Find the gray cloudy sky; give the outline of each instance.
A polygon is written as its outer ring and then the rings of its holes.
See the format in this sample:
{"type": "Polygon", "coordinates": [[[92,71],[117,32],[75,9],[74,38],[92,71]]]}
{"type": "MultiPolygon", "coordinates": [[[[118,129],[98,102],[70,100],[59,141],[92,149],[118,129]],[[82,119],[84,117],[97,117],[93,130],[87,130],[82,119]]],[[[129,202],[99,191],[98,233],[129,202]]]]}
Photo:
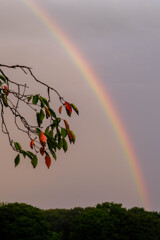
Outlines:
{"type": "MultiPolygon", "coordinates": [[[[80,117],[73,116],[71,123],[78,139],[75,146],[71,146],[67,154],[59,153],[57,162],[53,164],[49,172],[41,160],[37,169],[33,170],[29,163],[25,159],[15,170],[13,160],[15,155],[10,148],[7,138],[1,133],[1,159],[0,166],[1,170],[0,181],[1,201],[11,202],[15,201],[28,203],[43,208],[69,207],[94,205],[99,202],[110,201],[123,203],[124,207],[142,206],[137,190],[134,179],[116,136],[110,126],[107,118],[96,97],[65,51],[42,23],[24,4],[22,0],[0,0],[1,9],[0,20],[0,45],[1,63],[12,64],[25,64],[33,67],[38,78],[56,87],[64,96],[78,105],[80,112],[80,117]]],[[[49,14],[69,37],[91,66],[99,77],[99,81],[111,96],[136,151],[145,180],[153,210],[160,210],[160,194],[158,190],[160,163],[159,159],[160,131],[159,123],[160,119],[160,83],[159,79],[160,73],[159,67],[160,59],[160,2],[156,0],[120,0],[87,0],[34,0],[48,14],[49,14]]],[[[33,86],[35,92],[37,87],[33,86]]]]}

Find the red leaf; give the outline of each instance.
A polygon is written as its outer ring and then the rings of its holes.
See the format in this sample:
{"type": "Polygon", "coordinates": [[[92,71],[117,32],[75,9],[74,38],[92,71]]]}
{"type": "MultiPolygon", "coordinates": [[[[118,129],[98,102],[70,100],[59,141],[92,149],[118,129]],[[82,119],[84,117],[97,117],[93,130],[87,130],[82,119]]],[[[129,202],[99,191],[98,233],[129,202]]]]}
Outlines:
{"type": "Polygon", "coordinates": [[[65,102],[66,109],[70,115],[72,113],[72,109],[71,105],[67,102],[65,102]]]}
{"type": "Polygon", "coordinates": [[[45,148],[43,147],[41,147],[40,150],[40,154],[43,156],[45,152],[45,148]]]}
{"type": "Polygon", "coordinates": [[[4,86],[4,88],[6,91],[5,90],[7,97],[9,94],[8,87],[6,86],[4,86]]]}
{"type": "Polygon", "coordinates": [[[48,168],[49,168],[51,164],[51,160],[49,155],[47,154],[46,153],[45,162],[46,164],[48,168]]]}
{"type": "Polygon", "coordinates": [[[73,137],[70,131],[68,129],[67,132],[70,142],[71,143],[73,139],[73,137]]]}
{"type": "Polygon", "coordinates": [[[59,112],[61,115],[62,111],[62,106],[60,106],[59,108],[59,112]]]}
{"type": "Polygon", "coordinates": [[[34,140],[34,139],[32,139],[30,143],[31,150],[32,148],[33,150],[34,140]]]}
{"type": "Polygon", "coordinates": [[[46,145],[46,141],[47,139],[44,133],[41,131],[40,136],[39,138],[42,146],[44,147],[46,145]]]}
{"type": "Polygon", "coordinates": [[[65,119],[64,121],[66,129],[69,129],[70,128],[68,123],[65,119]]]}

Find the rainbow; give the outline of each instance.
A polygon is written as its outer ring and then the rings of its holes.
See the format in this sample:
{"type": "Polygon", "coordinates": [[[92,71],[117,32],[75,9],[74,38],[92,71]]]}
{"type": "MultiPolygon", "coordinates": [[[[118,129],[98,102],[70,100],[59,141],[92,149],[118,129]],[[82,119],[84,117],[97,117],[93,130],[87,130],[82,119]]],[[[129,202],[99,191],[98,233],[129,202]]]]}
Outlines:
{"type": "Polygon", "coordinates": [[[21,0],[24,4],[47,28],[53,36],[58,42],[65,50],[86,80],[90,87],[93,91],[97,97],[106,114],[115,133],[119,141],[127,161],[130,169],[133,175],[134,179],[140,199],[143,206],[148,209],[152,209],[151,208],[149,197],[144,179],[143,174],[139,165],[138,160],[130,140],[123,125],[119,115],[108,93],[105,91],[100,82],[86,60],[82,56],[81,54],[74,45],[59,27],[56,25],[54,20],[49,15],[49,14],[42,9],[39,4],[37,4],[35,0],[21,0]]]}

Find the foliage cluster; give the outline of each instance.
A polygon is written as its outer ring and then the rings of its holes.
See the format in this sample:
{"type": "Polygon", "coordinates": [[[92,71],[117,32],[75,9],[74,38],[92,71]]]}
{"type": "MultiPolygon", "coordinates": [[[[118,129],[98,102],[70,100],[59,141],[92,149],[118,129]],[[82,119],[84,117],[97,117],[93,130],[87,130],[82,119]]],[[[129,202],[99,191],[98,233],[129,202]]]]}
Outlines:
{"type": "Polygon", "coordinates": [[[70,210],[64,209],[59,209],[41,210],[30,205],[14,203],[15,204],[0,204],[0,236],[3,236],[2,240],[10,239],[15,240],[23,239],[24,240],[32,239],[34,240],[38,239],[63,240],[109,240],[160,240],[160,214],[156,212],[150,212],[146,211],[142,208],[135,207],[127,210],[128,209],[123,208],[121,204],[110,203],[106,202],[106,203],[99,204],[95,207],[82,208],[78,207],[70,210]]]}
{"type": "Polygon", "coordinates": [[[62,112],[62,108],[66,109],[66,114],[71,118],[72,110],[76,113],[79,114],[77,107],[72,103],[70,103],[63,98],[56,89],[37,79],[33,73],[30,67],[16,65],[12,66],[4,65],[0,64],[0,101],[1,109],[2,131],[8,135],[9,142],[14,151],[18,153],[14,160],[16,167],[20,162],[20,156],[27,157],[31,160],[31,163],[34,168],[38,165],[38,154],[44,156],[46,165],[49,168],[51,164],[51,157],[56,160],[56,149],[60,150],[63,149],[65,153],[68,148],[68,141],[71,143],[75,143],[75,133],[71,130],[67,120],[60,117],[62,112]],[[3,68],[7,69],[18,69],[22,70],[25,74],[29,74],[32,80],[40,84],[42,89],[46,92],[46,97],[42,96],[38,93],[28,92],[33,90],[33,87],[29,88],[27,84],[18,83],[18,82],[8,77],[3,68]],[[5,110],[9,110],[13,116],[16,128],[20,131],[28,136],[30,145],[30,150],[25,150],[23,149],[20,142],[12,139],[6,120],[7,116],[7,111],[5,110]],[[58,97],[60,102],[60,106],[58,112],[58,116],[51,101],[51,92],[55,92],[58,97]],[[33,122],[29,124],[29,120],[24,117],[22,113],[23,109],[30,110],[28,114],[30,118],[30,116],[34,115],[36,120],[36,124],[34,127],[33,122]]]}

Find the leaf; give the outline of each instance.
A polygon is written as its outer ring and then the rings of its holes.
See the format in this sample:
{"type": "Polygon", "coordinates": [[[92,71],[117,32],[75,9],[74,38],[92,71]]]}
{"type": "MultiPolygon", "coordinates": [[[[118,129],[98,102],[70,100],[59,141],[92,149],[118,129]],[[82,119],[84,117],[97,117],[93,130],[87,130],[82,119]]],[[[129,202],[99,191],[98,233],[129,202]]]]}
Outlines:
{"type": "Polygon", "coordinates": [[[44,102],[46,106],[49,107],[49,104],[46,98],[42,97],[40,98],[43,100],[43,104],[44,102]]]}
{"type": "Polygon", "coordinates": [[[53,138],[53,129],[51,129],[49,133],[49,137],[52,138],[53,138]]]}
{"type": "Polygon", "coordinates": [[[65,120],[64,121],[66,129],[70,129],[68,122],[65,120]]]}
{"type": "Polygon", "coordinates": [[[41,131],[40,137],[39,137],[41,145],[44,147],[46,144],[47,139],[44,133],[41,131]]]}
{"type": "Polygon", "coordinates": [[[1,79],[5,82],[7,82],[7,79],[2,75],[0,75],[0,79],[1,79]]]}
{"type": "Polygon", "coordinates": [[[32,98],[33,96],[32,95],[28,97],[27,96],[28,103],[32,98]]]}
{"type": "Polygon", "coordinates": [[[37,165],[38,163],[38,161],[37,156],[35,155],[34,155],[31,161],[31,163],[34,169],[37,165]]]}
{"type": "Polygon", "coordinates": [[[49,125],[45,130],[45,134],[48,135],[49,135],[49,125]]]}
{"type": "Polygon", "coordinates": [[[42,109],[45,105],[45,104],[42,97],[40,95],[39,99],[41,103],[41,107],[42,109]]]}
{"type": "Polygon", "coordinates": [[[43,110],[41,108],[40,115],[40,121],[42,122],[45,116],[45,114],[43,110]]]}
{"type": "Polygon", "coordinates": [[[38,103],[39,95],[37,94],[38,95],[34,95],[32,101],[33,104],[36,105],[38,103]]]}
{"type": "Polygon", "coordinates": [[[15,149],[19,151],[23,150],[22,149],[21,145],[19,144],[21,143],[15,142],[14,143],[15,149]]]}
{"type": "Polygon", "coordinates": [[[67,130],[65,128],[61,128],[61,135],[64,139],[67,135],[67,130]]]}
{"type": "Polygon", "coordinates": [[[48,108],[45,107],[46,118],[48,119],[49,118],[51,114],[48,108]]]}
{"type": "Polygon", "coordinates": [[[43,147],[41,147],[40,150],[40,154],[43,156],[45,152],[45,148],[43,147]]]}
{"type": "Polygon", "coordinates": [[[66,140],[63,138],[63,148],[64,152],[66,152],[68,148],[68,144],[66,140]]]}
{"type": "Polygon", "coordinates": [[[24,158],[25,158],[27,154],[26,153],[23,149],[21,152],[22,153],[24,158]]]}
{"type": "Polygon", "coordinates": [[[53,138],[53,131],[52,130],[47,133],[45,133],[45,135],[47,138],[48,139],[51,141],[53,138]]]}
{"type": "Polygon", "coordinates": [[[47,109],[50,111],[52,117],[53,116],[56,120],[57,117],[54,111],[50,108],[47,109]]]}
{"type": "Polygon", "coordinates": [[[2,99],[5,106],[6,107],[8,107],[8,104],[6,96],[7,95],[1,94],[2,99]]]}
{"type": "Polygon", "coordinates": [[[75,133],[74,135],[73,131],[69,130],[67,130],[67,133],[69,138],[70,144],[71,142],[75,143],[75,133]]]}
{"type": "Polygon", "coordinates": [[[61,133],[59,129],[57,127],[57,133],[58,141],[60,141],[61,137],[61,133]]]}
{"type": "Polygon", "coordinates": [[[72,108],[70,104],[67,102],[65,102],[66,111],[69,117],[70,117],[72,112],[72,108]]]}
{"type": "Polygon", "coordinates": [[[58,145],[54,138],[49,138],[51,137],[47,138],[47,142],[49,150],[50,149],[54,149],[56,152],[56,147],[57,149],[58,145]]]}
{"type": "Polygon", "coordinates": [[[34,139],[33,138],[30,142],[30,146],[32,150],[33,149],[34,143],[34,139]]]}
{"type": "Polygon", "coordinates": [[[77,107],[72,103],[71,105],[70,103],[71,106],[78,115],[79,115],[79,111],[77,107]]]}
{"type": "Polygon", "coordinates": [[[15,159],[14,161],[15,163],[15,168],[20,162],[20,154],[18,154],[15,159]]]}
{"type": "Polygon", "coordinates": [[[51,149],[53,148],[49,148],[50,152],[56,161],[56,157],[57,159],[55,152],[51,149]]]}
{"type": "Polygon", "coordinates": [[[31,153],[33,152],[27,151],[26,150],[26,155],[32,160],[35,155],[36,154],[31,153]]]}
{"type": "Polygon", "coordinates": [[[75,135],[72,130],[69,130],[72,136],[72,142],[75,143],[75,138],[76,140],[75,135]]]}
{"type": "Polygon", "coordinates": [[[47,154],[46,153],[45,162],[48,168],[48,170],[51,164],[51,160],[49,155],[47,154]]]}
{"type": "Polygon", "coordinates": [[[60,118],[56,118],[53,122],[52,124],[54,124],[56,128],[57,130],[59,126],[59,124],[61,121],[61,119],[60,118]]]}
{"type": "Polygon", "coordinates": [[[50,125],[52,130],[53,131],[55,127],[55,124],[54,123],[50,125]]]}
{"type": "Polygon", "coordinates": [[[37,122],[39,127],[40,127],[42,123],[45,116],[44,112],[41,108],[40,113],[38,113],[36,114],[37,118],[37,122]]]}
{"type": "Polygon", "coordinates": [[[6,95],[7,97],[9,94],[8,87],[6,86],[4,86],[4,90],[3,91],[6,95]]]}
{"type": "Polygon", "coordinates": [[[63,141],[60,137],[58,140],[58,149],[60,150],[63,146],[63,141]]]}
{"type": "Polygon", "coordinates": [[[39,128],[41,124],[40,117],[40,113],[36,113],[37,121],[39,128]]]}
{"type": "Polygon", "coordinates": [[[1,87],[3,83],[0,81],[0,85],[1,87]]]}
{"type": "Polygon", "coordinates": [[[36,131],[38,135],[39,137],[41,133],[41,130],[38,128],[36,128],[36,131]]]}
{"type": "Polygon", "coordinates": [[[71,133],[70,130],[67,130],[67,132],[70,143],[72,142],[73,138],[71,133]]]}
{"type": "Polygon", "coordinates": [[[49,106],[48,102],[46,98],[40,96],[39,99],[41,103],[41,108],[45,107],[45,104],[48,108],[49,106]]]}
{"type": "Polygon", "coordinates": [[[59,112],[61,115],[62,111],[62,106],[60,106],[59,108],[59,112]]]}

